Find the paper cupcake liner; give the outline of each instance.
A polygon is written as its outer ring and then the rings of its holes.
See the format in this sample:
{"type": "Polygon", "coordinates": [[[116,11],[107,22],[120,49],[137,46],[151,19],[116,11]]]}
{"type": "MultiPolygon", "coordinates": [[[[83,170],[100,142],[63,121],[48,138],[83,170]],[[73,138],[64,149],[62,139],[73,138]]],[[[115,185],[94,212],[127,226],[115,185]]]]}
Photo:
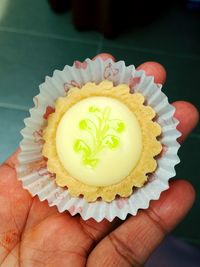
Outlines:
{"type": "Polygon", "coordinates": [[[87,58],[83,63],[76,61],[72,67],[67,66],[61,71],[55,70],[52,77],[46,77],[45,82],[40,85],[40,93],[34,97],[35,108],[30,109],[30,117],[24,120],[26,126],[21,132],[23,139],[20,144],[21,151],[18,158],[19,162],[17,169],[18,179],[22,181],[23,187],[29,191],[33,196],[37,195],[41,201],[47,200],[50,206],[57,206],[59,212],[63,212],[67,210],[73,215],[79,213],[84,220],[93,218],[98,222],[105,218],[110,221],[117,217],[124,220],[128,214],[136,215],[138,210],[149,208],[149,201],[159,199],[161,192],[169,188],[168,180],[175,175],[175,165],[179,163],[179,159],[177,152],[180,146],[176,140],[180,136],[180,132],[176,128],[178,121],[173,117],[175,110],[173,106],[169,104],[168,99],[161,90],[161,85],[155,84],[153,77],[146,76],[143,70],[137,71],[133,65],[126,67],[124,61],[114,62],[110,59],[104,61],[97,59],[93,61],[87,58]],[[76,86],[80,88],[87,82],[92,82],[99,83],[103,80],[108,80],[113,81],[114,85],[125,83],[129,85],[131,93],[139,92],[145,96],[145,103],[153,108],[157,114],[155,119],[160,125],[162,129],[162,133],[159,139],[163,147],[162,151],[157,158],[157,168],[155,172],[151,174],[148,181],[142,188],[134,189],[134,193],[129,198],[117,198],[110,203],[98,200],[89,204],[84,198],[72,197],[67,190],[56,185],[54,175],[47,170],[46,161],[42,154],[43,141],[42,136],[42,132],[47,124],[47,118],[50,113],[54,112],[55,100],[61,96],[65,96],[67,91],[72,87],[76,86]]]}

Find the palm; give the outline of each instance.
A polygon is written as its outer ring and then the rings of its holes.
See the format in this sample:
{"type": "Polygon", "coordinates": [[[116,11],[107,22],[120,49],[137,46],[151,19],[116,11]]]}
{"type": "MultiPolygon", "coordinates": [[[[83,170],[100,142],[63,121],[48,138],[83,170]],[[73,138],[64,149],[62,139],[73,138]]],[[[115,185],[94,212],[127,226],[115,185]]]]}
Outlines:
{"type": "MultiPolygon", "coordinates": [[[[82,220],[79,215],[73,217],[66,212],[61,214],[54,208],[50,208],[46,202],[40,202],[37,197],[32,198],[27,191],[22,188],[21,183],[17,180],[15,171],[16,157],[15,153],[7,162],[0,167],[0,263],[1,267],[30,267],[34,266],[41,267],[50,267],[71,266],[75,267],[88,266],[121,266],[125,267],[136,266],[141,266],[152,252],[158,245],[164,237],[167,232],[173,229],[176,224],[181,220],[190,208],[194,199],[194,192],[191,186],[186,182],[182,181],[178,181],[171,183],[170,189],[163,193],[158,201],[152,201],[148,210],[140,211],[135,217],[131,217],[120,225],[120,221],[116,220],[111,223],[105,220],[100,223],[96,222],[92,219],[85,221],[82,220]]],[[[179,129],[182,133],[181,141],[183,141],[195,126],[198,120],[198,113],[194,107],[188,103],[182,101],[174,103],[176,110],[176,117],[180,120],[179,129]]],[[[162,67],[151,63],[144,63],[139,68],[145,70],[147,74],[154,75],[156,82],[163,83],[165,79],[165,74],[162,67]]],[[[105,55],[100,55],[104,60],[111,56],[105,55]]]]}
{"type": "Polygon", "coordinates": [[[1,230],[1,250],[0,258],[1,266],[67,266],[65,264],[72,266],[85,266],[87,259],[89,253],[99,239],[103,237],[111,224],[106,221],[97,224],[94,220],[84,221],[78,216],[73,218],[67,213],[60,214],[56,208],[50,208],[46,202],[40,202],[37,197],[32,198],[27,191],[23,190],[20,183],[16,178],[16,173],[11,167],[6,165],[1,167],[0,193],[1,197],[0,206],[1,230]]]}

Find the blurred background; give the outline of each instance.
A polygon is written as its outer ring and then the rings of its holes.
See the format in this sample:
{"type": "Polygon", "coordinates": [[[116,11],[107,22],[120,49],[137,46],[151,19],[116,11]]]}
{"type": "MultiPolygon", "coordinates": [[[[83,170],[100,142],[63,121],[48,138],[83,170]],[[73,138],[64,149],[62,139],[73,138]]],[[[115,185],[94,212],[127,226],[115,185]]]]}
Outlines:
{"type": "MultiPolygon", "coordinates": [[[[65,64],[72,65],[74,60],[83,60],[88,57],[92,58],[97,54],[103,52],[111,53],[118,60],[125,60],[126,64],[132,64],[136,66],[146,61],[157,61],[164,65],[167,70],[168,78],[163,90],[168,95],[170,102],[177,100],[184,100],[192,102],[200,111],[200,4],[198,0],[160,1],[156,0],[152,1],[115,1],[103,0],[97,1],[87,0],[83,1],[79,0],[72,1],[62,0],[0,0],[0,138],[1,142],[0,149],[0,162],[2,162],[16,149],[21,138],[20,131],[24,126],[23,119],[28,116],[28,109],[33,106],[32,98],[38,93],[38,85],[43,82],[46,75],[51,76],[54,69],[63,69],[65,64]]],[[[200,125],[199,125],[181,148],[179,154],[181,162],[177,168],[177,176],[191,181],[197,192],[197,198],[194,206],[189,214],[173,233],[177,237],[196,247],[200,247],[200,233],[199,229],[200,221],[200,176],[199,159],[200,137],[200,125]]]]}

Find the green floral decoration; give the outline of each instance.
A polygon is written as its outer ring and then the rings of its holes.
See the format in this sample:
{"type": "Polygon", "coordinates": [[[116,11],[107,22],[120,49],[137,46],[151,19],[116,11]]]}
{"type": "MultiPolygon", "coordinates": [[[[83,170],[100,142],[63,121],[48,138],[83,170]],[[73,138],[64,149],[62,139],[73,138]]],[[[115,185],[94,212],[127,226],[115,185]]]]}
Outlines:
{"type": "Polygon", "coordinates": [[[95,168],[99,161],[98,155],[102,150],[106,149],[114,149],[119,147],[120,141],[119,135],[125,130],[125,126],[124,122],[118,119],[110,119],[111,109],[110,107],[105,107],[103,110],[95,106],[90,106],[88,110],[91,116],[88,118],[84,119],[79,122],[79,126],[80,130],[88,132],[90,139],[91,137],[92,142],[86,142],[89,140],[77,139],[75,142],[73,147],[75,152],[82,153],[82,160],[83,164],[91,168],[95,168]]]}

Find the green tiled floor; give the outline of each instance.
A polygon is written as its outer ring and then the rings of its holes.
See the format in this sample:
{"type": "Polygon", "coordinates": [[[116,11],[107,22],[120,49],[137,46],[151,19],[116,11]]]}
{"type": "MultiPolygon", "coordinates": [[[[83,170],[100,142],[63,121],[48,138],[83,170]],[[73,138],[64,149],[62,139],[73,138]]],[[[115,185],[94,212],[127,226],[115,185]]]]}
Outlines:
{"type": "Polygon", "coordinates": [[[75,58],[83,59],[87,56],[92,58],[95,54],[97,49],[97,45],[91,44],[76,43],[76,47],[72,41],[44,38],[41,36],[33,36],[26,34],[13,33],[4,31],[0,32],[0,48],[0,59],[1,57],[0,70],[1,75],[0,84],[0,102],[29,107],[32,105],[32,97],[38,93],[38,85],[43,82],[45,75],[52,75],[54,69],[62,69],[64,65],[68,62],[68,64],[72,64],[75,58]]]}
{"type": "Polygon", "coordinates": [[[7,31],[16,32],[27,32],[27,34],[33,35],[39,36],[37,35],[47,36],[53,39],[64,39],[68,40],[71,38],[80,42],[81,43],[90,43],[98,44],[101,37],[99,33],[95,32],[88,32],[82,33],[75,31],[72,23],[71,22],[71,14],[57,15],[53,14],[48,4],[48,0],[34,0],[36,1],[28,0],[14,0],[16,1],[8,0],[0,0],[3,2],[7,3],[6,8],[6,14],[0,24],[0,28],[7,31]]]}
{"type": "Polygon", "coordinates": [[[0,122],[0,126],[1,124],[0,131],[0,138],[2,138],[1,144],[0,149],[1,147],[0,154],[0,158],[1,162],[4,158],[5,160],[5,155],[7,155],[17,149],[18,145],[18,141],[19,141],[21,137],[20,135],[20,131],[24,126],[23,119],[28,116],[28,112],[26,111],[10,108],[1,108],[0,106],[0,115],[1,113],[0,122]]]}
{"type": "MultiPolygon", "coordinates": [[[[164,89],[171,101],[179,99],[190,101],[200,109],[200,77],[199,73],[200,57],[200,51],[199,47],[200,39],[198,32],[200,25],[200,17],[189,13],[181,6],[175,4],[167,9],[157,20],[145,27],[132,29],[123,33],[116,40],[106,40],[98,32],[79,32],[75,30],[71,20],[71,14],[56,15],[51,11],[46,0],[14,0],[0,0],[0,126],[0,139],[2,143],[0,147],[0,163],[17,147],[21,137],[19,131],[23,126],[23,118],[27,116],[28,107],[32,107],[32,97],[38,93],[38,86],[44,79],[45,75],[51,75],[55,68],[62,69],[65,64],[72,64],[75,59],[82,60],[87,57],[91,57],[100,52],[111,52],[118,60],[123,59],[128,64],[133,64],[137,65],[145,61],[153,60],[162,63],[168,71],[168,79],[164,89]]],[[[192,135],[182,147],[180,151],[181,163],[177,169],[177,177],[186,178],[193,183],[197,191],[197,200],[189,215],[177,228],[175,233],[185,239],[200,244],[200,233],[198,227],[200,223],[199,207],[200,195],[200,172],[198,166],[198,161],[200,142],[200,127],[199,125],[192,135]]]]}

